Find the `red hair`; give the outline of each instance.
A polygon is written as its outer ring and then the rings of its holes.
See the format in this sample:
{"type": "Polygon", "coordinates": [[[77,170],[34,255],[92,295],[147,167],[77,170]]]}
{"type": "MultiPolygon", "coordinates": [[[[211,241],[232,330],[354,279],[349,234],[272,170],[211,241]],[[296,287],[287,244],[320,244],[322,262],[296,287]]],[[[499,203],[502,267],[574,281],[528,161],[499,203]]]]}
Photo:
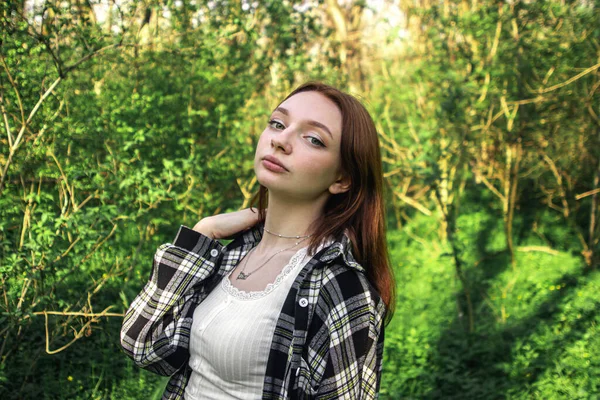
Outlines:
{"type": "MultiPolygon", "coordinates": [[[[333,87],[319,82],[308,82],[295,89],[282,102],[298,93],[312,91],[320,93],[337,105],[342,114],[341,157],[342,171],[350,177],[350,189],[343,193],[331,195],[325,205],[323,217],[313,222],[313,233],[308,250],[312,254],[321,242],[330,235],[338,238],[346,232],[352,244],[352,250],[355,260],[365,268],[367,278],[379,293],[387,307],[386,324],[391,320],[395,307],[395,284],[386,242],[385,209],[383,193],[383,171],[378,136],[374,122],[366,109],[356,98],[333,87]]],[[[253,198],[251,204],[258,202],[259,220],[264,221],[266,217],[265,212],[267,205],[267,188],[261,185],[258,192],[253,198]]]]}

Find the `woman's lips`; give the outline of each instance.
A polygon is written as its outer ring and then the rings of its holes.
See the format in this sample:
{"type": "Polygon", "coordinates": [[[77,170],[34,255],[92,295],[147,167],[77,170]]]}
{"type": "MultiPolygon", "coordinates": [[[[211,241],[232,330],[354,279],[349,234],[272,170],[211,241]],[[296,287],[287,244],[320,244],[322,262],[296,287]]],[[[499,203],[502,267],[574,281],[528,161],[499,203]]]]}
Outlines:
{"type": "Polygon", "coordinates": [[[287,172],[287,170],[281,166],[270,161],[266,159],[263,159],[262,162],[265,167],[266,168],[274,172],[287,172]]]}
{"type": "Polygon", "coordinates": [[[277,171],[287,171],[287,169],[283,163],[276,157],[272,155],[266,155],[263,159],[264,163],[265,161],[269,163],[271,167],[273,166],[277,166],[281,168],[281,170],[277,168],[277,171]]]}

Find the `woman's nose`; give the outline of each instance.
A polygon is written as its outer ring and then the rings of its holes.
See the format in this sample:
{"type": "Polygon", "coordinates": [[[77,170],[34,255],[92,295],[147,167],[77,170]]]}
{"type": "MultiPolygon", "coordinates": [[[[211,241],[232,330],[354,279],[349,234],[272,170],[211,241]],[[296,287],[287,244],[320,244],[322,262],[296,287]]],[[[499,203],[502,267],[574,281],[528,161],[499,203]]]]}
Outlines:
{"type": "Polygon", "coordinates": [[[291,146],[290,139],[289,130],[285,130],[280,132],[272,138],[271,139],[271,146],[275,148],[281,148],[285,153],[289,153],[291,150],[291,146]]]}

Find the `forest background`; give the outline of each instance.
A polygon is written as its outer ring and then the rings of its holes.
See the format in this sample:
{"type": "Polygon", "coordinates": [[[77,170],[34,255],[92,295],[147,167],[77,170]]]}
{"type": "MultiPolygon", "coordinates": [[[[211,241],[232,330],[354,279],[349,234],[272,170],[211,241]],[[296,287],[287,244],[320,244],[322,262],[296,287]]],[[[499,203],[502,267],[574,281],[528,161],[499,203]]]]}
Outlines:
{"type": "Polygon", "coordinates": [[[341,1],[69,0],[7,1],[0,3],[0,285],[0,398],[137,399],[159,398],[166,380],[136,367],[119,349],[119,330],[123,313],[148,278],[156,247],[172,240],[180,224],[191,226],[205,216],[246,207],[257,186],[252,167],[254,148],[273,106],[299,83],[313,78],[337,85],[361,98],[374,117],[380,137],[385,174],[389,247],[398,285],[397,311],[386,331],[385,361],[381,385],[382,398],[443,399],[598,399],[600,395],[600,273],[600,1],[585,0],[495,1],[399,0],[341,1]]]}

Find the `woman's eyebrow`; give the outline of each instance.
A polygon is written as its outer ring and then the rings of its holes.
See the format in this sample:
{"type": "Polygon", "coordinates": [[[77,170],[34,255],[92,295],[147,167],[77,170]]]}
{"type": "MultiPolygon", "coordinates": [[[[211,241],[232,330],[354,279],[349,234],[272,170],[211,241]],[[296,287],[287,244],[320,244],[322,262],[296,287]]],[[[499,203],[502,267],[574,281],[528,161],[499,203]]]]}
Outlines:
{"type": "Polygon", "coordinates": [[[332,140],[333,138],[331,132],[328,127],[318,121],[310,120],[306,122],[310,125],[320,128],[328,133],[331,138],[332,140]]]}
{"type": "Polygon", "coordinates": [[[274,111],[274,112],[278,111],[287,116],[289,115],[289,114],[288,110],[282,107],[277,107],[274,111]]]}
{"type": "MultiPolygon", "coordinates": [[[[331,132],[327,126],[317,121],[311,120],[307,120],[307,124],[320,128],[329,134],[329,135],[333,140],[333,136],[331,132]]],[[[277,111],[287,116],[289,116],[289,111],[286,109],[282,107],[277,107],[273,112],[277,111]]]]}

